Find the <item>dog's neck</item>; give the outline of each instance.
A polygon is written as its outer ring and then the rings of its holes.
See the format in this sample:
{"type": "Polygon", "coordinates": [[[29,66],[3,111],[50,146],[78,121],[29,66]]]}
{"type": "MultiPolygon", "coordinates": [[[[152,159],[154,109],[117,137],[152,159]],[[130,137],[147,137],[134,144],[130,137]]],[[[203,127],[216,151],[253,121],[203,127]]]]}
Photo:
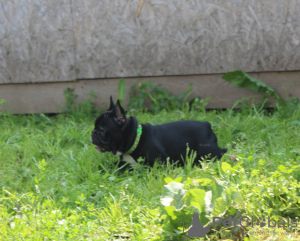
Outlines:
{"type": "Polygon", "coordinates": [[[137,130],[138,123],[136,118],[134,117],[130,117],[125,121],[127,121],[124,131],[123,137],[119,147],[117,155],[121,155],[129,150],[134,143],[137,134],[136,130],[137,130]]]}

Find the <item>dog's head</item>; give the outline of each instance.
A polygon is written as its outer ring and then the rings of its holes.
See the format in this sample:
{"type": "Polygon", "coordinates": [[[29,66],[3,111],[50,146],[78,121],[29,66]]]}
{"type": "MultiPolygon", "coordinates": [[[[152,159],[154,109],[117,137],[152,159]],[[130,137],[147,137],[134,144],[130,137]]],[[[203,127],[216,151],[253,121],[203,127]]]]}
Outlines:
{"type": "Polygon", "coordinates": [[[95,149],[100,152],[105,152],[107,151],[116,154],[121,143],[126,123],[128,121],[124,110],[120,104],[119,99],[115,105],[111,96],[110,98],[110,106],[108,110],[104,112],[99,116],[97,118],[95,122],[95,126],[91,136],[91,142],[96,145],[95,149]]]}

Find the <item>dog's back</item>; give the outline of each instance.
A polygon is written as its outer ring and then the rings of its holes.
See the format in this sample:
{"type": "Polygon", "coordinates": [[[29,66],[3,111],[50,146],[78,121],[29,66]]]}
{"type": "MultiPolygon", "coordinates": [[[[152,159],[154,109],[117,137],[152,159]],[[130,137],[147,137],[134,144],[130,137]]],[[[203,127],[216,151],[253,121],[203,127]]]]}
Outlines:
{"type": "Polygon", "coordinates": [[[227,150],[219,148],[217,142],[217,138],[212,130],[209,122],[201,122],[189,120],[185,120],[183,121],[179,121],[167,123],[159,125],[143,124],[143,134],[140,141],[143,149],[138,150],[140,156],[147,156],[150,166],[154,162],[156,158],[160,159],[163,161],[168,158],[172,161],[178,161],[183,164],[182,158],[185,158],[186,154],[187,146],[188,145],[190,149],[197,152],[197,160],[204,158],[215,158],[220,159],[227,150]],[[143,151],[147,149],[147,153],[143,151]],[[146,139],[142,137],[147,137],[146,139]]]}

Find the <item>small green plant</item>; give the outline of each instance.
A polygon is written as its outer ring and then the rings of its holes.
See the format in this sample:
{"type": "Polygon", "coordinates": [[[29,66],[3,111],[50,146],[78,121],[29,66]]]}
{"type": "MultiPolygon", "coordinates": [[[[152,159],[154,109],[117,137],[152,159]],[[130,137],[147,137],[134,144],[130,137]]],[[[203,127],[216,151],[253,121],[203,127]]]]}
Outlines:
{"type": "Polygon", "coordinates": [[[78,95],[76,94],[74,94],[74,88],[69,88],[69,87],[64,90],[64,98],[65,96],[66,105],[64,109],[65,112],[70,113],[75,111],[76,107],[76,102],[75,102],[78,97],[78,95]]]}
{"type": "Polygon", "coordinates": [[[206,169],[212,171],[209,165],[203,167],[201,178],[195,177],[191,178],[188,176],[193,176],[193,169],[185,177],[181,176],[174,179],[168,177],[164,179],[166,183],[161,198],[161,203],[164,207],[164,211],[161,217],[162,218],[165,232],[186,235],[187,230],[191,227],[191,215],[196,212],[202,225],[210,230],[219,230],[219,234],[224,238],[227,231],[231,231],[231,238],[238,231],[241,226],[241,217],[247,217],[248,221],[252,219],[254,226],[261,227],[266,224],[260,222],[263,218],[275,220],[273,221],[292,219],[294,223],[298,221],[300,214],[299,190],[300,186],[299,181],[294,178],[290,180],[290,176],[298,177],[300,173],[299,164],[295,161],[285,165],[278,165],[272,173],[266,170],[268,166],[266,161],[262,159],[256,160],[256,168],[252,169],[246,168],[254,162],[256,157],[252,156],[245,157],[244,153],[236,156],[232,164],[224,161],[218,167],[219,177],[207,173],[206,169]],[[215,225],[213,220],[235,220],[235,222],[225,222],[215,225]]]}
{"type": "Polygon", "coordinates": [[[164,191],[161,197],[161,202],[165,210],[165,214],[162,218],[164,221],[165,229],[171,232],[172,230],[178,233],[179,232],[189,228],[191,224],[191,214],[195,212],[199,214],[201,224],[204,226],[208,226],[213,217],[219,217],[224,219],[226,215],[233,215],[242,210],[242,208],[244,201],[240,194],[234,187],[230,187],[229,183],[218,179],[210,178],[199,178],[193,179],[188,177],[186,181],[182,183],[182,177],[174,179],[170,178],[165,178],[166,185],[164,187],[164,191]],[[183,221],[185,225],[183,226],[183,221]]]}
{"type": "Polygon", "coordinates": [[[7,103],[6,102],[4,99],[0,99],[0,111],[1,113],[2,106],[7,103]]]}
{"type": "Polygon", "coordinates": [[[246,73],[242,71],[235,71],[226,73],[221,77],[225,80],[240,88],[246,88],[254,91],[260,93],[264,93],[264,99],[259,103],[255,105],[253,103],[249,106],[250,97],[246,97],[241,100],[235,101],[234,107],[238,105],[240,109],[244,111],[251,111],[251,107],[254,107],[258,111],[265,109],[267,103],[271,96],[273,98],[276,100],[276,109],[279,111],[275,114],[278,114],[286,118],[290,112],[298,107],[299,103],[298,99],[294,97],[287,100],[282,99],[275,91],[275,90],[263,82],[257,79],[252,77],[246,73]]]}
{"type": "Polygon", "coordinates": [[[192,86],[190,85],[189,89],[183,93],[179,95],[171,95],[166,89],[162,88],[160,84],[155,86],[153,81],[148,82],[144,81],[143,83],[138,83],[138,87],[134,86],[132,87],[130,95],[130,102],[128,108],[140,110],[138,109],[144,109],[147,105],[152,113],[157,113],[162,110],[166,110],[169,111],[178,109],[182,109],[187,103],[187,99],[192,92],[192,86]]]}
{"type": "Polygon", "coordinates": [[[208,104],[209,100],[211,100],[211,97],[208,97],[204,99],[201,99],[197,97],[195,97],[193,98],[186,103],[186,105],[189,109],[190,110],[200,112],[204,112],[206,111],[206,107],[208,104]]]}
{"type": "MultiPolygon", "coordinates": [[[[261,110],[265,108],[267,103],[270,98],[271,97],[275,99],[276,100],[276,104],[277,106],[285,104],[286,101],[280,98],[273,88],[263,82],[262,81],[255,78],[242,71],[237,71],[229,72],[225,73],[222,77],[223,79],[240,88],[246,88],[254,91],[260,93],[264,93],[264,98],[260,103],[256,104],[256,109],[261,110]]],[[[249,104],[250,97],[246,97],[241,100],[237,101],[236,102],[234,106],[238,106],[243,110],[248,110],[252,107],[254,106],[253,102],[249,108],[249,104]]]]}
{"type": "Polygon", "coordinates": [[[92,89],[88,95],[90,97],[86,99],[83,102],[78,104],[77,107],[77,111],[80,113],[84,115],[93,115],[98,114],[98,110],[99,111],[95,104],[95,101],[97,97],[92,89]]]}
{"type": "Polygon", "coordinates": [[[94,103],[94,101],[97,97],[92,89],[88,95],[91,96],[81,103],[76,103],[76,101],[78,97],[78,95],[74,93],[74,89],[72,88],[68,88],[64,90],[64,94],[66,102],[66,107],[64,108],[64,112],[69,113],[76,113],[80,115],[82,114],[85,115],[92,115],[98,112],[98,110],[94,103]]]}
{"type": "Polygon", "coordinates": [[[133,86],[130,93],[130,101],[127,108],[138,110],[148,110],[153,113],[157,113],[160,111],[164,110],[168,111],[177,110],[205,112],[205,108],[211,98],[201,99],[197,97],[194,97],[189,100],[188,99],[192,92],[192,85],[190,85],[188,90],[178,95],[171,95],[166,89],[162,88],[160,84],[156,85],[151,80],[150,82],[144,81],[143,83],[139,83],[137,87],[133,86]]]}
{"type": "MultiPolygon", "coordinates": [[[[300,103],[297,97],[292,97],[288,99],[290,100],[279,100],[277,103],[277,112],[274,114],[277,114],[281,116],[283,118],[288,118],[290,114],[294,110],[298,109],[300,105],[300,103]]],[[[299,113],[297,117],[296,115],[296,118],[300,119],[300,117],[299,113]]]]}

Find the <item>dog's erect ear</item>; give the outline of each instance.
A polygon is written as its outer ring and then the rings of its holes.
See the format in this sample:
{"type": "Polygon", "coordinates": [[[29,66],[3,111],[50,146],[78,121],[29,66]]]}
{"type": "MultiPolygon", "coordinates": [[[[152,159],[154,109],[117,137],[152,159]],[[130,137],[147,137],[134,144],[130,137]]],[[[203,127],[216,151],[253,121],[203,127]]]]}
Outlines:
{"type": "Polygon", "coordinates": [[[126,123],[126,117],[125,112],[121,105],[120,104],[119,100],[117,100],[117,104],[114,106],[114,110],[115,116],[119,125],[120,123],[121,125],[126,123]]]}
{"type": "Polygon", "coordinates": [[[114,104],[112,96],[110,96],[110,105],[108,111],[113,110],[115,106],[115,104],[114,104]]]}

